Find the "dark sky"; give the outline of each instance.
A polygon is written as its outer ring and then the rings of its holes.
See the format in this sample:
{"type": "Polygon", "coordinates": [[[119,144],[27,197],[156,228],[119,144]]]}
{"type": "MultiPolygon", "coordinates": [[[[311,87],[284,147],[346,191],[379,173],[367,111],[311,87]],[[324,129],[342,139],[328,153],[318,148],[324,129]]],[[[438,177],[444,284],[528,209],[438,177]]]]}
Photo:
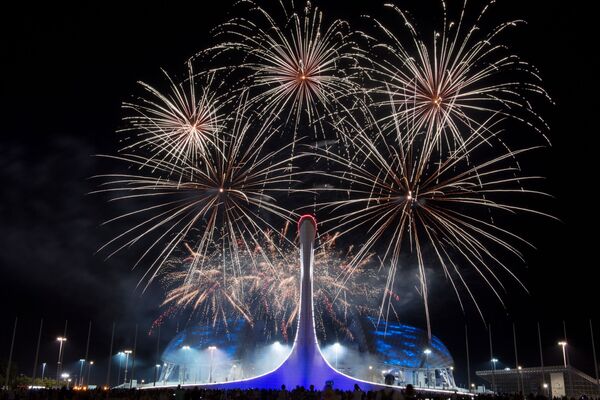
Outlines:
{"type": "MultiPolygon", "coordinates": [[[[2,192],[0,203],[0,361],[7,358],[14,317],[19,316],[16,359],[22,372],[30,374],[39,319],[45,318],[41,360],[54,365],[56,348],[54,338],[62,332],[65,319],[69,320],[67,363],[82,358],[88,321],[94,321],[91,358],[106,360],[112,320],[117,322],[116,350],[131,344],[135,322],[140,324],[140,347],[145,349],[146,365],[153,365],[154,339],[148,336],[149,322],[157,316],[158,291],[156,287],[142,297],[134,290],[140,273],[129,271],[136,255],[124,252],[107,261],[96,250],[120,231],[118,226],[100,227],[101,222],[119,213],[119,205],[106,203],[106,196],[87,194],[97,187],[90,177],[110,171],[111,165],[92,156],[113,153],[120,147],[115,130],[120,127],[121,102],[137,92],[136,81],[163,82],[159,68],[183,73],[185,60],[210,43],[210,29],[226,19],[232,0],[213,2],[159,2],[151,6],[142,1],[112,6],[104,2],[90,2],[74,5],[48,4],[38,7],[26,3],[0,17],[1,118],[0,173],[2,192]]],[[[548,177],[543,188],[556,198],[540,205],[562,221],[558,222],[538,218],[515,221],[510,228],[533,242],[538,249],[525,251],[527,266],[514,264],[530,291],[529,295],[511,285],[506,296],[506,310],[493,301],[484,302],[487,320],[493,321],[495,352],[500,360],[512,363],[511,322],[517,324],[522,365],[538,364],[535,321],[542,321],[546,362],[557,365],[562,359],[556,342],[562,335],[562,319],[566,320],[574,365],[592,373],[588,319],[594,317],[600,332],[596,270],[595,196],[598,70],[594,14],[588,2],[528,1],[505,0],[498,3],[492,19],[522,18],[529,22],[508,36],[513,51],[537,66],[556,105],[540,104],[539,110],[549,123],[552,146],[525,161],[530,170],[548,177]]],[[[486,367],[489,356],[485,327],[472,310],[463,316],[444,283],[435,281],[431,297],[434,333],[447,343],[461,370],[465,368],[463,326],[466,321],[472,331],[472,363],[476,369],[486,367]]],[[[383,1],[320,0],[326,15],[349,19],[358,27],[363,26],[362,14],[382,15],[383,1]]],[[[441,8],[436,0],[398,2],[413,13],[426,30],[441,8]]],[[[423,326],[419,312],[406,313],[408,321],[423,326]]],[[[173,330],[177,322],[171,321],[164,330],[173,330]]],[[[170,336],[163,333],[163,347],[170,336]]],[[[459,372],[458,383],[466,380],[459,372]]]]}

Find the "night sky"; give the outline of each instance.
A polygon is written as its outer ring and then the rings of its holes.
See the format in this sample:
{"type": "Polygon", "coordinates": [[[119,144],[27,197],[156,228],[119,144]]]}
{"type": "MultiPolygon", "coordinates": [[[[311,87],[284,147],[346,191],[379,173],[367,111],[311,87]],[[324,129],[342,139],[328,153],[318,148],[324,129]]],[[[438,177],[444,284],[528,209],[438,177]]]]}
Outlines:
{"type": "MultiPolygon", "coordinates": [[[[74,5],[48,4],[38,7],[25,3],[0,17],[1,118],[0,173],[2,192],[0,203],[0,360],[7,359],[14,318],[20,317],[15,358],[21,373],[31,374],[40,317],[45,318],[40,362],[47,361],[55,369],[57,346],[54,340],[69,319],[65,360],[67,365],[83,357],[88,321],[93,320],[91,359],[98,360],[97,380],[104,381],[112,321],[117,323],[115,351],[132,345],[134,326],[138,323],[141,372],[154,364],[155,337],[149,335],[150,322],[158,316],[159,288],[154,286],[142,296],[136,289],[141,270],[130,271],[137,254],[125,251],[106,261],[106,253],[95,254],[101,245],[122,231],[118,225],[101,226],[102,222],[122,212],[121,205],[107,202],[107,195],[91,195],[98,183],[90,177],[115,170],[109,162],[93,157],[98,154],[114,154],[119,148],[118,130],[122,116],[121,103],[140,91],[137,80],[159,85],[164,82],[160,67],[179,75],[185,72],[185,61],[211,42],[210,30],[226,17],[233,0],[213,2],[161,2],[151,6],[142,1],[110,6],[100,1],[74,5]]],[[[495,352],[501,363],[513,366],[512,322],[518,327],[520,365],[538,366],[536,320],[542,323],[545,363],[555,365],[563,361],[556,341],[562,338],[562,320],[566,320],[573,365],[593,375],[588,319],[595,319],[598,345],[600,336],[596,267],[596,156],[598,69],[594,13],[589,2],[527,1],[505,0],[495,6],[492,21],[521,18],[529,22],[506,37],[515,52],[539,68],[545,86],[556,104],[538,103],[538,110],[548,122],[552,144],[523,161],[529,173],[547,176],[542,188],[555,198],[534,205],[561,220],[524,217],[510,222],[512,231],[530,240],[538,248],[525,250],[526,266],[517,263],[513,266],[530,291],[529,295],[511,283],[505,296],[506,310],[486,295],[482,298],[487,320],[492,321],[495,352]]],[[[471,356],[473,370],[489,367],[486,327],[472,309],[464,316],[442,276],[434,276],[430,297],[434,333],[447,344],[457,363],[457,383],[465,383],[463,326],[467,322],[472,333],[471,356]]],[[[318,3],[328,18],[346,18],[359,28],[365,26],[361,14],[384,15],[383,0],[358,1],[322,0],[318,3]]],[[[398,4],[411,11],[425,33],[429,31],[441,13],[438,1],[398,0],[398,4]]],[[[424,327],[421,304],[416,298],[403,313],[403,321],[424,327]]],[[[160,346],[164,347],[177,327],[176,320],[165,325],[160,346]]],[[[522,129],[523,141],[529,143],[535,133],[522,129]]],[[[472,1],[474,9],[483,3],[472,1]]]]}

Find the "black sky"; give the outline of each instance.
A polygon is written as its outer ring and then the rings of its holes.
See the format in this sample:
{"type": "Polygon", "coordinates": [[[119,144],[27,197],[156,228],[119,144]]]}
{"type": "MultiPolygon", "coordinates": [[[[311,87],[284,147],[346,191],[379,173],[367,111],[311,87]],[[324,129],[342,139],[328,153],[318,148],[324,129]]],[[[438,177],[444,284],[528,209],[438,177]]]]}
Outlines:
{"type": "MultiPolygon", "coordinates": [[[[0,360],[7,358],[13,320],[20,317],[16,359],[23,373],[30,374],[39,317],[45,318],[42,358],[54,363],[54,337],[61,333],[65,318],[69,320],[68,359],[81,359],[89,319],[95,321],[91,357],[107,358],[111,321],[118,321],[116,348],[131,344],[134,323],[138,322],[147,355],[152,354],[153,339],[148,336],[148,324],[157,314],[158,295],[152,290],[142,297],[134,289],[140,274],[130,271],[135,255],[124,252],[107,261],[95,250],[120,231],[117,227],[100,227],[101,222],[119,213],[118,205],[106,203],[106,197],[87,195],[97,187],[90,177],[112,168],[92,155],[113,153],[120,147],[115,130],[120,126],[121,102],[137,92],[136,81],[163,83],[160,67],[174,73],[184,73],[184,61],[211,42],[210,29],[226,19],[232,0],[216,1],[109,4],[99,1],[76,4],[21,5],[2,14],[0,26],[1,111],[0,178],[2,193],[0,204],[0,360]]],[[[530,290],[530,295],[510,285],[506,311],[494,301],[484,305],[493,329],[499,359],[512,363],[511,323],[516,321],[524,365],[537,364],[535,321],[542,321],[546,362],[557,365],[561,360],[556,341],[561,335],[561,321],[566,319],[574,364],[591,373],[588,318],[595,318],[599,330],[597,266],[596,155],[598,77],[597,26],[590,2],[527,1],[505,0],[496,5],[492,20],[521,18],[529,22],[507,37],[515,52],[538,67],[556,106],[540,103],[540,111],[549,123],[552,145],[526,161],[528,169],[548,177],[543,188],[556,198],[541,205],[562,221],[558,222],[538,218],[515,221],[512,229],[533,242],[538,249],[525,251],[527,266],[514,265],[530,290]]],[[[472,362],[475,367],[487,367],[486,330],[472,310],[465,319],[443,282],[434,282],[440,293],[432,295],[434,333],[447,343],[460,366],[463,361],[463,327],[466,319],[473,333],[472,362]]],[[[320,0],[326,15],[349,19],[355,26],[365,26],[361,14],[383,15],[383,0],[356,1],[320,0]]],[[[440,10],[438,1],[397,1],[411,11],[425,30],[432,25],[440,10]]],[[[414,309],[405,316],[411,323],[424,324],[414,309]]]]}

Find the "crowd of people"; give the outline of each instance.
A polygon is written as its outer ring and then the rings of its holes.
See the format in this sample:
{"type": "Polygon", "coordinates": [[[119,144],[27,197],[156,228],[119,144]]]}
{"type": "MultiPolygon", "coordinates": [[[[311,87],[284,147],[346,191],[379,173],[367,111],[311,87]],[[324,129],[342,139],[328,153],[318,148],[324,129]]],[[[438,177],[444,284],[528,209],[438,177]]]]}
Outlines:
{"type": "MultiPolygon", "coordinates": [[[[64,388],[58,389],[29,389],[5,390],[0,392],[0,400],[147,400],[467,400],[473,397],[458,393],[447,395],[435,395],[417,392],[410,384],[403,390],[388,387],[377,391],[364,391],[357,385],[350,391],[343,391],[327,386],[322,390],[316,390],[312,384],[308,389],[297,387],[291,390],[282,385],[281,389],[277,390],[267,389],[246,389],[222,390],[193,387],[193,388],[156,389],[140,390],[133,389],[91,390],[76,390],[64,388]]],[[[476,400],[548,400],[544,396],[508,394],[506,395],[478,395],[476,400]]],[[[565,400],[595,400],[591,397],[583,396],[579,399],[562,399],[565,400]]]]}

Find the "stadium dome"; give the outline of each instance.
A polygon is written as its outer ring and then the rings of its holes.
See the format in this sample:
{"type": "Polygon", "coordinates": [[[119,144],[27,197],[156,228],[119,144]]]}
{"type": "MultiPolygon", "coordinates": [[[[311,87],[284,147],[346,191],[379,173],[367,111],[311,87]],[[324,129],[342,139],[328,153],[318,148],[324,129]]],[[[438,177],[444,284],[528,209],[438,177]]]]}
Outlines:
{"type": "MultiPolygon", "coordinates": [[[[350,341],[335,341],[331,332],[321,335],[329,339],[319,338],[321,349],[325,358],[340,371],[357,378],[382,383],[384,375],[391,373],[396,376],[398,384],[411,384],[419,386],[455,387],[452,374],[453,360],[447,348],[440,339],[434,336],[429,342],[427,332],[419,328],[399,323],[377,324],[374,318],[361,318],[354,321],[349,327],[354,339],[350,341]]],[[[161,356],[165,366],[162,370],[161,380],[165,382],[193,383],[222,382],[260,375],[277,367],[291,351],[291,342],[280,336],[264,337],[264,327],[259,324],[251,326],[243,319],[218,322],[214,325],[189,327],[177,334],[171,341],[161,356]]]]}
{"type": "Polygon", "coordinates": [[[383,359],[385,364],[396,367],[403,368],[452,368],[454,363],[449,351],[439,338],[433,336],[430,342],[428,338],[427,332],[421,329],[404,324],[394,323],[387,323],[386,328],[373,329],[372,333],[374,344],[378,353],[383,359]]]}

